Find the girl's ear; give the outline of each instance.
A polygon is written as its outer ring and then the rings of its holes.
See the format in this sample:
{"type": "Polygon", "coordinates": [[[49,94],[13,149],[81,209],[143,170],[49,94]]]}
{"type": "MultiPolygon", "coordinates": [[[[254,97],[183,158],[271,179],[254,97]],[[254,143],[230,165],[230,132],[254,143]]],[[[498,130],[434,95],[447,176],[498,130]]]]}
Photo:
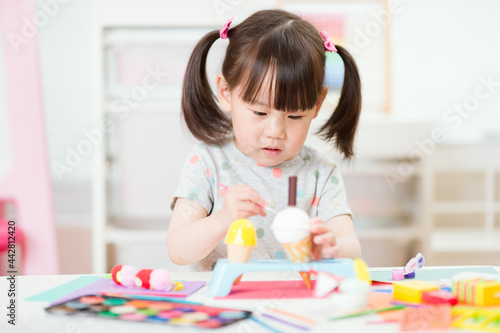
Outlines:
{"type": "Polygon", "coordinates": [[[324,86],[321,94],[317,101],[315,109],[315,113],[314,117],[315,119],[318,114],[320,109],[325,99],[328,92],[328,87],[324,86]]]}
{"type": "Polygon", "coordinates": [[[229,90],[228,85],[223,75],[219,74],[216,79],[217,91],[217,96],[221,109],[226,112],[230,112],[231,110],[231,95],[229,90]]]}

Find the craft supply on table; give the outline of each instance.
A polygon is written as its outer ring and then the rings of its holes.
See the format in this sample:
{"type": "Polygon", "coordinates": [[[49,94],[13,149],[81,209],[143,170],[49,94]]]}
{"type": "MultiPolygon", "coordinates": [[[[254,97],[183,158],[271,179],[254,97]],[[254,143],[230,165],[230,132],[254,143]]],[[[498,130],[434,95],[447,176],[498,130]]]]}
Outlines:
{"type": "Polygon", "coordinates": [[[428,291],[439,290],[439,285],[427,282],[415,280],[409,281],[403,281],[394,283],[394,300],[399,301],[417,303],[422,303],[422,293],[428,291]]]}
{"type": "Polygon", "coordinates": [[[331,317],[330,320],[336,320],[345,319],[362,316],[380,313],[383,312],[393,311],[405,309],[405,305],[396,305],[390,307],[379,309],[375,309],[363,311],[347,315],[338,316],[334,317],[331,317]]]}
{"type": "Polygon", "coordinates": [[[371,288],[369,283],[358,278],[347,278],[339,282],[338,292],[332,293],[330,296],[334,309],[338,312],[346,313],[359,312],[367,308],[371,288]]]}
{"type": "Polygon", "coordinates": [[[247,318],[251,315],[251,311],[220,307],[216,307],[187,303],[146,300],[133,298],[120,297],[100,295],[88,295],[66,301],[49,307],[45,309],[48,313],[83,316],[89,316],[126,321],[146,322],[155,323],[164,323],[175,326],[188,326],[200,328],[216,328],[225,326],[247,318]]]}
{"type": "MultiPolygon", "coordinates": [[[[253,223],[246,219],[238,219],[231,224],[227,232],[224,243],[226,243],[228,260],[231,263],[246,263],[250,257],[253,249],[257,244],[256,240],[257,238],[256,231],[253,223]]],[[[242,276],[241,274],[234,282],[235,285],[238,284],[242,276]]]]}
{"type": "MultiPolygon", "coordinates": [[[[312,244],[310,226],[309,222],[310,218],[306,212],[296,207],[296,199],[297,177],[291,176],[289,179],[289,206],[277,213],[272,223],[271,228],[276,239],[281,243],[288,258],[294,263],[306,263],[312,261],[312,244]]],[[[309,290],[311,286],[310,279],[310,273],[306,271],[299,272],[309,290]]]]}

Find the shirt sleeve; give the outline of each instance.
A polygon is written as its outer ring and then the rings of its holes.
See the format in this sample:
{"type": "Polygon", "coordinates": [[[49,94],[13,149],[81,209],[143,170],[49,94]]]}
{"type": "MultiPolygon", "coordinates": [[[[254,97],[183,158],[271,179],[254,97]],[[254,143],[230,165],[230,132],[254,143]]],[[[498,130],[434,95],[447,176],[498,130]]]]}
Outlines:
{"type": "Polygon", "coordinates": [[[212,211],[214,202],[213,193],[213,178],[210,174],[209,163],[210,165],[209,155],[201,144],[193,149],[193,150],[188,157],[184,165],[179,182],[171,203],[171,209],[174,208],[177,198],[185,198],[197,203],[206,209],[209,216],[212,211]]]}
{"type": "Polygon", "coordinates": [[[341,215],[349,215],[353,218],[352,212],[347,202],[347,197],[343,179],[337,166],[333,163],[328,163],[328,167],[325,171],[325,178],[321,179],[321,183],[317,185],[323,186],[320,192],[319,202],[317,210],[317,214],[326,222],[335,217],[341,215]]]}

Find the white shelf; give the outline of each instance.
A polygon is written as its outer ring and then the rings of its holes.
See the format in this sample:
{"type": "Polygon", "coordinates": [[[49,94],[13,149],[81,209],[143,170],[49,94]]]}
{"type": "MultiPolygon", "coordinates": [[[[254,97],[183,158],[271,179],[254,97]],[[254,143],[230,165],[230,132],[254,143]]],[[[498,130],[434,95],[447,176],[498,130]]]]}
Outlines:
{"type": "Polygon", "coordinates": [[[126,243],[128,244],[133,243],[141,243],[141,244],[153,242],[161,242],[166,243],[167,229],[137,229],[116,227],[108,226],[106,232],[106,242],[109,243],[121,244],[126,243]]]}
{"type": "Polygon", "coordinates": [[[461,229],[455,230],[441,230],[433,232],[430,239],[431,250],[435,252],[493,252],[500,251],[500,230],[496,230],[491,232],[486,232],[483,230],[461,229]]]}
{"type": "Polygon", "coordinates": [[[417,240],[420,238],[420,233],[417,228],[413,227],[396,227],[392,228],[361,228],[356,230],[356,231],[362,243],[365,240],[389,240],[392,242],[402,242],[406,243],[410,241],[417,240]]]}

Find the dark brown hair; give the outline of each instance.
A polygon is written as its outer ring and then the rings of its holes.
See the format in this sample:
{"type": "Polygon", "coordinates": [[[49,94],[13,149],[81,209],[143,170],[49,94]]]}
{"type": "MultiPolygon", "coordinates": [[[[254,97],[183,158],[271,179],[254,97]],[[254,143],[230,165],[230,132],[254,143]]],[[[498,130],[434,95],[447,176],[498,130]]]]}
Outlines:
{"type": "MultiPolygon", "coordinates": [[[[269,105],[278,110],[287,111],[308,110],[314,108],[321,95],[324,84],[325,68],[325,51],[324,42],[318,31],[308,22],[293,14],[280,10],[264,10],[255,13],[238,25],[228,31],[229,42],[222,68],[222,73],[230,90],[242,86],[240,98],[245,102],[252,104],[260,94],[264,79],[269,74],[273,87],[268,87],[274,94],[269,93],[269,105]]],[[[219,37],[219,29],[206,34],[195,47],[191,55],[185,75],[183,85],[182,106],[183,116],[190,131],[199,140],[209,144],[219,144],[232,130],[231,121],[218,106],[206,75],[206,59],[211,46],[219,37]]],[[[334,141],[337,149],[347,158],[353,157],[353,142],[361,108],[361,87],[357,67],[351,55],[341,46],[335,45],[344,63],[344,80],[339,101],[331,117],[318,131],[322,138],[328,141],[334,141]]]]}

